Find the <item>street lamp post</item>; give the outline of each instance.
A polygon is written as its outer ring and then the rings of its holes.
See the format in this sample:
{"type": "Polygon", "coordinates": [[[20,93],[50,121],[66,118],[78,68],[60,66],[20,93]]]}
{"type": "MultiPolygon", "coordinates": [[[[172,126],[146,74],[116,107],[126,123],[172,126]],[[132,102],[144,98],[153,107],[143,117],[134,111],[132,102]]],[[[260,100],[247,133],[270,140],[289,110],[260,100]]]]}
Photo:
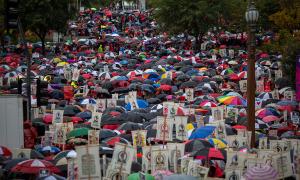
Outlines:
{"type": "Polygon", "coordinates": [[[256,24],[258,20],[259,14],[259,13],[254,4],[253,0],[250,0],[245,16],[249,28],[248,39],[248,47],[247,78],[247,113],[248,127],[248,131],[251,131],[251,148],[254,148],[255,144],[255,93],[256,89],[255,72],[255,54],[256,38],[255,40],[256,24]]]}

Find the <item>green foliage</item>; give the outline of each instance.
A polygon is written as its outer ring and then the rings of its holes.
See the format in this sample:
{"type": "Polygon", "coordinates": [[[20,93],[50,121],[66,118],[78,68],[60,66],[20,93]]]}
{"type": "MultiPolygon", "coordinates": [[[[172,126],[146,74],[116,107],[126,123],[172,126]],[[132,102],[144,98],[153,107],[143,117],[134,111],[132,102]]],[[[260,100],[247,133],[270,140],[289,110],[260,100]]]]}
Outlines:
{"type": "Polygon", "coordinates": [[[20,8],[22,13],[21,20],[23,24],[23,28],[26,30],[29,30],[35,33],[40,39],[43,45],[43,54],[44,52],[44,43],[46,34],[51,30],[55,30],[59,32],[64,32],[67,26],[67,22],[71,16],[73,12],[73,10],[69,8],[69,0],[27,0],[25,1],[21,1],[20,8]]]}

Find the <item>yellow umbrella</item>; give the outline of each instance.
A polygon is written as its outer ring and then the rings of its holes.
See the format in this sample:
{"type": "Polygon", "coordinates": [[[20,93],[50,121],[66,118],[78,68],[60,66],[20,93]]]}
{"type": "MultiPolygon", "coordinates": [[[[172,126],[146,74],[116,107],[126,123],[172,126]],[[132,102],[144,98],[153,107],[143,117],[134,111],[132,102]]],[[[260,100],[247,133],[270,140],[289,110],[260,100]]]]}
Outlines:
{"type": "Polygon", "coordinates": [[[56,57],[56,58],[53,59],[54,64],[55,63],[58,63],[62,61],[61,59],[56,57]]]}
{"type": "Polygon", "coordinates": [[[62,67],[68,64],[67,62],[62,62],[58,63],[56,67],[62,67]]]}
{"type": "Polygon", "coordinates": [[[194,128],[193,124],[192,123],[188,123],[186,126],[186,128],[189,132],[189,130],[193,130],[194,128]]]}
{"type": "Polygon", "coordinates": [[[212,138],[208,139],[209,142],[216,147],[222,149],[227,147],[227,145],[225,141],[220,139],[215,138],[212,138]]]}

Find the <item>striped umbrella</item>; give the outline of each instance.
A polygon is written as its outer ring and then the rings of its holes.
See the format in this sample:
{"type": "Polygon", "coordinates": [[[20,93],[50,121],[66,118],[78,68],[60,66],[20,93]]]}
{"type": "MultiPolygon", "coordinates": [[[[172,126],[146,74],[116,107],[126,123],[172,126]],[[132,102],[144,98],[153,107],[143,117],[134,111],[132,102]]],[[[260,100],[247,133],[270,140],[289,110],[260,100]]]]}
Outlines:
{"type": "Polygon", "coordinates": [[[275,169],[268,165],[263,165],[265,166],[259,166],[253,167],[248,169],[244,176],[247,180],[262,180],[273,179],[277,179],[278,172],[275,169]]]}

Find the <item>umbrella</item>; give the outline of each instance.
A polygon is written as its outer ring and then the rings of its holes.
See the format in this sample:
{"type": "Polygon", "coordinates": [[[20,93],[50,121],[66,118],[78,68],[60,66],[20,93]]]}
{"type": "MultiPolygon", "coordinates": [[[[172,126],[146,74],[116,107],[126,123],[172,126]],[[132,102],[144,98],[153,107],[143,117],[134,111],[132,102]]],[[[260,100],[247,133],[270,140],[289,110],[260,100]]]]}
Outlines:
{"type": "Polygon", "coordinates": [[[141,129],[142,127],[140,124],[131,122],[128,122],[124,123],[118,127],[118,130],[121,130],[132,131],[141,129]]]}
{"type": "Polygon", "coordinates": [[[273,99],[273,97],[272,93],[268,92],[264,92],[260,93],[257,97],[260,99],[265,99],[263,100],[269,99],[273,99]]]}
{"type": "Polygon", "coordinates": [[[255,166],[251,168],[248,168],[244,176],[247,180],[251,180],[266,179],[264,180],[271,179],[277,179],[278,173],[274,168],[268,165],[263,165],[265,166],[255,166]]]}
{"type": "Polygon", "coordinates": [[[226,96],[221,96],[216,99],[221,103],[225,104],[226,105],[239,105],[246,106],[246,100],[243,98],[239,96],[230,96],[224,95],[226,96]]]}
{"type": "MultiPolygon", "coordinates": [[[[147,108],[149,105],[147,101],[141,99],[137,99],[137,106],[140,108],[147,108]]],[[[126,110],[132,110],[132,106],[134,106],[134,104],[129,103],[125,105],[126,110]]]]}
{"type": "Polygon", "coordinates": [[[278,116],[279,118],[280,114],[276,109],[269,107],[267,108],[263,108],[256,111],[255,116],[262,119],[263,118],[266,116],[271,115],[278,116]]]}
{"type": "Polygon", "coordinates": [[[9,157],[12,156],[12,152],[11,152],[9,148],[8,150],[8,148],[4,146],[0,146],[0,155],[5,157],[9,157]]]}
{"type": "Polygon", "coordinates": [[[61,151],[58,147],[52,146],[47,146],[43,147],[39,149],[38,150],[38,151],[43,152],[50,151],[51,153],[55,153],[55,154],[60,152],[61,151]]]}
{"type": "Polygon", "coordinates": [[[117,143],[132,144],[127,140],[118,136],[116,137],[114,137],[103,140],[103,144],[104,143],[110,146],[115,146],[116,142],[117,143]]]}
{"type": "Polygon", "coordinates": [[[3,167],[2,168],[6,171],[8,172],[19,163],[29,159],[25,158],[17,158],[15,159],[8,160],[3,163],[3,167]]]}
{"type": "Polygon", "coordinates": [[[85,98],[87,99],[84,99],[79,103],[83,105],[92,104],[96,104],[96,100],[92,98],[85,98]]]}
{"type": "Polygon", "coordinates": [[[222,154],[226,154],[226,151],[225,150],[223,151],[216,148],[205,148],[200,150],[199,150],[195,152],[192,152],[191,155],[192,156],[196,158],[197,159],[207,158],[210,159],[216,159],[225,160],[225,156],[222,154]]]}
{"type": "Polygon", "coordinates": [[[154,87],[152,85],[148,84],[144,84],[141,86],[141,90],[145,91],[149,93],[154,93],[155,91],[154,87]]]}
{"type": "Polygon", "coordinates": [[[217,104],[213,102],[206,100],[202,101],[199,105],[199,106],[204,107],[217,107],[217,104]]]}
{"type": "Polygon", "coordinates": [[[130,174],[127,178],[127,180],[143,180],[141,179],[146,180],[155,180],[154,176],[151,175],[146,173],[132,173],[134,174],[130,174]],[[144,178],[141,178],[142,177],[144,178]]]}
{"type": "Polygon", "coordinates": [[[53,158],[54,161],[57,161],[62,158],[67,156],[67,154],[71,151],[69,150],[65,150],[67,151],[62,151],[55,155],[53,158]]]}
{"type": "Polygon", "coordinates": [[[26,174],[37,174],[41,171],[39,170],[47,170],[53,173],[60,173],[60,170],[50,162],[45,160],[34,159],[30,159],[19,163],[14,167],[11,170],[11,172],[18,172],[26,174]]]}
{"type": "Polygon", "coordinates": [[[185,147],[185,152],[191,152],[205,148],[209,147],[213,147],[213,145],[209,142],[207,140],[201,139],[192,139],[194,140],[190,140],[186,142],[185,147]]]}
{"type": "Polygon", "coordinates": [[[269,115],[264,117],[263,118],[262,120],[267,123],[279,120],[279,117],[273,115],[269,115]]]}
{"type": "Polygon", "coordinates": [[[89,129],[87,128],[78,128],[76,129],[75,129],[71,131],[67,134],[67,139],[79,137],[83,136],[87,136],[88,134],[89,129]]]}
{"type": "Polygon", "coordinates": [[[227,143],[223,140],[214,138],[209,138],[208,141],[209,142],[216,147],[222,149],[227,147],[227,143]]]}
{"type": "Polygon", "coordinates": [[[190,137],[188,138],[190,139],[205,138],[212,134],[214,131],[216,127],[214,126],[203,126],[205,127],[201,127],[197,129],[193,132],[192,133],[190,137]]]}

